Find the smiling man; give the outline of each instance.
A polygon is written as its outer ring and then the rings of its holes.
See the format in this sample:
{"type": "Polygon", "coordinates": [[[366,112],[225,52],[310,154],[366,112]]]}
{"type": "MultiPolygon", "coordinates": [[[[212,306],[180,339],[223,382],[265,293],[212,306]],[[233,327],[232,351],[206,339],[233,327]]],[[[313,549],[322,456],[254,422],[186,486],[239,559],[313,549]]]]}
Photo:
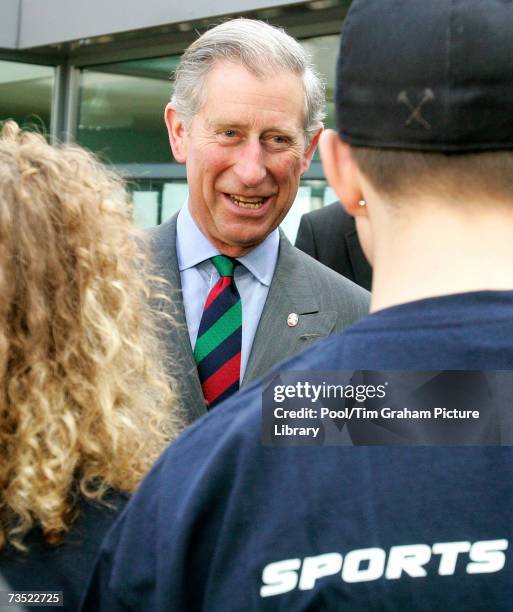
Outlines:
{"type": "MultiPolygon", "coordinates": [[[[103,543],[84,611],[276,612],[461,611],[511,612],[513,599],[513,446],[511,438],[511,389],[504,372],[487,372],[498,381],[495,404],[493,387],[454,383],[461,374],[468,381],[490,370],[513,370],[513,36],[513,2],[502,0],[439,1],[353,0],[344,22],[337,67],[335,109],[338,130],[325,133],[321,142],[324,168],[334,190],[352,216],[374,268],[371,314],[343,333],[327,339],[275,368],[282,379],[292,373],[365,370],[414,370],[389,387],[384,399],[403,413],[394,424],[385,425],[391,412],[363,418],[365,427],[350,427],[351,440],[364,444],[356,448],[329,446],[342,440],[324,438],[324,447],[303,446],[300,439],[288,446],[262,444],[262,384],[251,385],[191,427],[165,451],[103,543]],[[413,417],[409,431],[402,426],[409,418],[392,387],[408,387],[412,375],[423,381],[411,398],[416,407],[432,408],[425,372],[451,369],[442,399],[450,410],[460,403],[496,415],[494,420],[483,419],[479,430],[447,415],[444,439],[433,436],[436,421],[413,417]],[[445,447],[448,439],[460,446],[445,447]]],[[[371,402],[378,387],[362,386],[371,402]]]]}
{"type": "Polygon", "coordinates": [[[299,351],[311,343],[347,326],[368,312],[368,294],[294,248],[278,229],[295,199],[301,177],[308,168],[322,129],[324,110],[324,88],[301,46],[281,30],[255,20],[237,19],[222,24],[206,32],[187,49],[176,72],[174,96],[164,112],[174,159],[186,164],[189,198],[176,217],[151,231],[152,247],[159,271],[181,292],[174,314],[181,325],[169,332],[168,345],[173,374],[179,380],[186,419],[190,422],[268,370],[275,363],[299,351]]]}

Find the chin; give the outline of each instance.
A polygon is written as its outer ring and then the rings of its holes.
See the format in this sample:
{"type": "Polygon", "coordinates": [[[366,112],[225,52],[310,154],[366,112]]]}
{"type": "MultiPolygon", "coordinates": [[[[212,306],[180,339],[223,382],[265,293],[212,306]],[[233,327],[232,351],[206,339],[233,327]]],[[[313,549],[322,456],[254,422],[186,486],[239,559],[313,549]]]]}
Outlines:
{"type": "Polygon", "coordinates": [[[237,238],[233,240],[227,239],[221,241],[216,245],[223,254],[232,257],[241,257],[247,254],[264,240],[266,236],[259,236],[257,237],[253,236],[243,237],[237,236],[237,238]]]}
{"type": "Polygon", "coordinates": [[[222,235],[226,244],[231,245],[235,247],[238,246],[242,248],[254,247],[261,243],[270,234],[272,230],[266,231],[253,231],[249,231],[250,228],[239,225],[231,231],[223,231],[221,235],[222,235]]]}

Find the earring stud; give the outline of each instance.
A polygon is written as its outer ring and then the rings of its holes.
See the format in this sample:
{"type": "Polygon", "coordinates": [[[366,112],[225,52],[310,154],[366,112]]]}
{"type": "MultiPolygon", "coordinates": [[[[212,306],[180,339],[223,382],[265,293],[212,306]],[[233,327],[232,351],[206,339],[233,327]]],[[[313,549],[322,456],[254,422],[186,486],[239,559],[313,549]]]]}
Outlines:
{"type": "Polygon", "coordinates": [[[362,199],[363,200],[359,200],[358,205],[362,207],[366,206],[366,201],[362,199]]]}

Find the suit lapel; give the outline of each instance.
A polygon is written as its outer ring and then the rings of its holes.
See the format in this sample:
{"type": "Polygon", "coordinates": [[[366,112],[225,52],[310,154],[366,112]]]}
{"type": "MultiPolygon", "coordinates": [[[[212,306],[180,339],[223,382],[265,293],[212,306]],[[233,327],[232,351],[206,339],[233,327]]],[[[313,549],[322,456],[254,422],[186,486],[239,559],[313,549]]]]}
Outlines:
{"type": "Polygon", "coordinates": [[[328,335],[334,329],[338,314],[334,311],[320,312],[318,301],[311,288],[311,279],[305,270],[287,238],[280,231],[280,250],[274,275],[253,344],[242,386],[265,374],[274,364],[305,348],[315,341],[328,335]],[[298,315],[298,325],[289,327],[287,320],[292,312],[298,315]]]}
{"type": "Polygon", "coordinates": [[[157,273],[165,278],[171,285],[171,304],[163,300],[157,301],[157,308],[172,315],[176,324],[169,327],[166,331],[166,343],[168,347],[168,371],[176,380],[179,386],[182,407],[188,423],[206,413],[203,396],[188,332],[182,296],[181,281],[176,251],[176,236],[177,214],[171,220],[152,231],[152,249],[157,269],[157,273]]]}

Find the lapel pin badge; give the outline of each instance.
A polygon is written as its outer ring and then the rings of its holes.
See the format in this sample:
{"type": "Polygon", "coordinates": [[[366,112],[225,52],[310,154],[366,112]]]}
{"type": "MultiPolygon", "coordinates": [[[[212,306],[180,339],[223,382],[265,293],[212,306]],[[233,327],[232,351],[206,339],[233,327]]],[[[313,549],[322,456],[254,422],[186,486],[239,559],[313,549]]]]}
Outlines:
{"type": "Polygon", "coordinates": [[[290,327],[294,327],[298,324],[299,318],[299,317],[297,313],[290,313],[288,316],[287,321],[287,325],[290,327]]]}

